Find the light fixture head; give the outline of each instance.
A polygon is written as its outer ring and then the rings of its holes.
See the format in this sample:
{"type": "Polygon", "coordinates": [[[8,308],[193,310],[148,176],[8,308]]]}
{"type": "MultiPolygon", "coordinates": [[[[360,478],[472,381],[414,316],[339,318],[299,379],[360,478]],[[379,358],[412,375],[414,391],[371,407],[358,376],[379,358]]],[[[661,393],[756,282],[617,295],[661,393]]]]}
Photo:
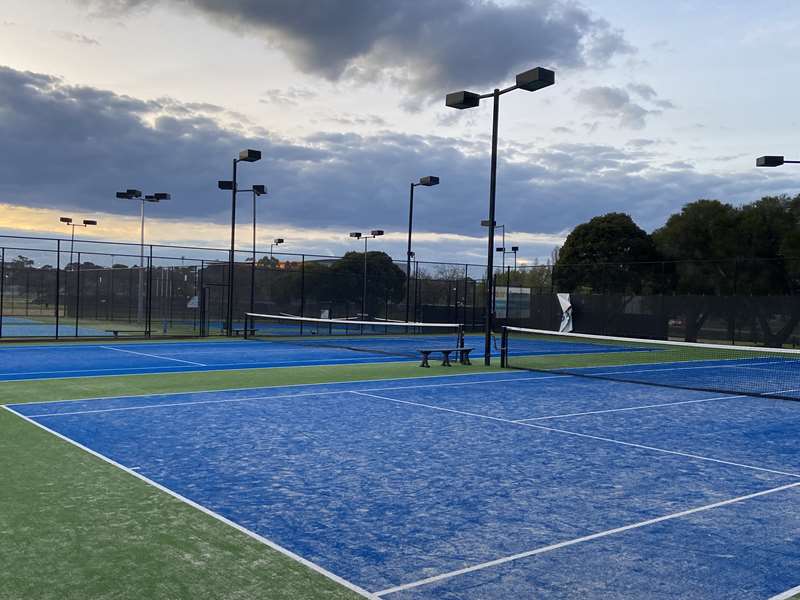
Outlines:
{"type": "Polygon", "coordinates": [[[362,233],[360,232],[351,232],[349,235],[349,237],[359,239],[362,237],[362,233]]]}
{"type": "Polygon", "coordinates": [[[376,237],[385,235],[384,234],[384,230],[375,229],[377,230],[375,230],[370,231],[371,235],[376,237]]]}
{"type": "Polygon", "coordinates": [[[505,250],[505,248],[503,247],[497,247],[496,250],[496,252],[504,252],[505,250]]]}
{"type": "Polygon", "coordinates": [[[418,185],[425,186],[435,186],[439,184],[439,177],[433,176],[427,176],[420,178],[418,185]]]}
{"type": "Polygon", "coordinates": [[[140,190],[134,189],[129,189],[125,191],[127,192],[126,193],[129,198],[139,198],[142,196],[142,192],[140,190]]]}
{"type": "Polygon", "coordinates": [[[555,75],[553,71],[540,67],[538,67],[522,73],[516,76],[516,84],[518,88],[528,91],[535,91],[554,84],[555,80],[555,75]]]}
{"type": "Polygon", "coordinates": [[[475,93],[467,91],[461,91],[452,93],[446,95],[446,106],[448,107],[455,108],[460,110],[470,108],[477,107],[480,102],[480,96],[475,93]]]}
{"type": "Polygon", "coordinates": [[[249,149],[240,151],[238,160],[244,162],[255,162],[261,159],[261,151],[249,149]]]}
{"type": "Polygon", "coordinates": [[[491,221],[487,219],[488,220],[481,220],[481,223],[480,223],[482,227],[489,227],[493,224],[496,228],[496,221],[492,222],[491,221]]]}
{"type": "Polygon", "coordinates": [[[127,192],[116,192],[115,196],[116,196],[117,199],[131,199],[131,195],[130,197],[127,192]]]}
{"type": "Polygon", "coordinates": [[[68,217],[60,217],[60,222],[67,224],[71,224],[73,220],[72,218],[68,217]]]}
{"type": "Polygon", "coordinates": [[[155,201],[170,200],[171,198],[171,194],[167,193],[155,193],[153,197],[157,200],[155,201]]]}
{"type": "Polygon", "coordinates": [[[265,185],[257,184],[252,186],[252,191],[258,196],[263,195],[267,193],[267,190],[265,185]]]}
{"type": "Polygon", "coordinates": [[[230,180],[218,180],[218,188],[222,190],[233,190],[234,188],[234,182],[230,180]]]}
{"type": "Polygon", "coordinates": [[[516,253],[517,252],[519,251],[519,247],[517,246],[512,246],[511,249],[511,251],[516,253]]]}
{"type": "Polygon", "coordinates": [[[756,167],[775,167],[780,166],[784,164],[784,156],[764,156],[757,158],[756,163],[756,167]]]}
{"type": "Polygon", "coordinates": [[[159,200],[154,194],[152,195],[145,195],[144,200],[148,202],[153,202],[151,203],[159,202],[159,200]]]}
{"type": "Polygon", "coordinates": [[[90,220],[84,219],[83,221],[83,225],[88,226],[95,226],[97,225],[97,221],[95,220],[90,220]]]}
{"type": "Polygon", "coordinates": [[[273,244],[277,245],[282,244],[286,241],[282,238],[276,238],[273,240],[273,244]]]}

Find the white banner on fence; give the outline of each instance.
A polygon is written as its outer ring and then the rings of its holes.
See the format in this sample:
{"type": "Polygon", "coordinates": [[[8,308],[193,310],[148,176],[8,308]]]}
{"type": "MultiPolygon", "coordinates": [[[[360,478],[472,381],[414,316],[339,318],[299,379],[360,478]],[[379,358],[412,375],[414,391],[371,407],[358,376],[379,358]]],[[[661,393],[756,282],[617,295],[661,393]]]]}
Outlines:
{"type": "Polygon", "coordinates": [[[562,316],[559,328],[559,332],[572,332],[573,328],[572,313],[572,307],[569,293],[558,293],[557,297],[562,310],[562,316]]]}

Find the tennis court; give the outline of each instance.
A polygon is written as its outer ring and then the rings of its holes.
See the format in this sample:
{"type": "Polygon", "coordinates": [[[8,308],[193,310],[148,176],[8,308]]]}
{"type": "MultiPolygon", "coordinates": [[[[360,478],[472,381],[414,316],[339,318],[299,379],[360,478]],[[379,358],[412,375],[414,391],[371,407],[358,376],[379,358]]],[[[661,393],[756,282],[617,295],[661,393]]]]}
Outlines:
{"type": "MultiPolygon", "coordinates": [[[[265,340],[260,339],[221,341],[153,342],[132,342],[92,344],[27,345],[0,347],[0,381],[156,373],[168,373],[301,366],[358,364],[418,359],[418,349],[427,345],[436,347],[456,343],[446,336],[426,335],[352,335],[345,336],[308,336],[287,337],[265,340]]],[[[578,345],[547,341],[529,340],[518,351],[528,355],[551,354],[617,352],[623,350],[616,346],[578,345]]],[[[467,335],[464,343],[482,356],[484,338],[479,335],[467,335]]]]}
{"type": "Polygon", "coordinates": [[[396,599],[563,598],[769,598],[800,584],[796,566],[800,560],[800,413],[796,402],[662,387],[557,374],[505,371],[470,375],[115,398],[12,405],[9,410],[101,456],[308,562],[368,597],[396,599]]]}

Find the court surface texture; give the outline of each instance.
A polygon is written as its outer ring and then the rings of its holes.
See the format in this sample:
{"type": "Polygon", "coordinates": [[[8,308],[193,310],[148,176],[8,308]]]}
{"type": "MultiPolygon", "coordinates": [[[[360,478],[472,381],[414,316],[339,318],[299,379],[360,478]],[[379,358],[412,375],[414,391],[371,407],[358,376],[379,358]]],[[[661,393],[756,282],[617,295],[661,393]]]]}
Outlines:
{"type": "MultiPolygon", "coordinates": [[[[509,372],[7,405],[6,409],[303,561],[368,598],[454,600],[551,598],[744,599],[774,597],[800,584],[800,404],[792,401],[718,394],[567,376],[509,372]]],[[[207,362],[207,355],[195,353],[196,362],[207,362]]]]}

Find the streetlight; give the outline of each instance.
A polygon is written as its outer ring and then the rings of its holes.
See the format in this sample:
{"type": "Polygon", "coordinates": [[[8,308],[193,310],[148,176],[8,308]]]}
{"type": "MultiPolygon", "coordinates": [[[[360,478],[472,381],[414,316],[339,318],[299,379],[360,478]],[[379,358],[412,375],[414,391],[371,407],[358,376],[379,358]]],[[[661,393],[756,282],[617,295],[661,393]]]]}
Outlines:
{"type": "Polygon", "coordinates": [[[384,235],[384,230],[371,230],[370,235],[364,235],[360,232],[350,232],[349,237],[357,239],[364,239],[364,258],[363,281],[362,306],[361,315],[362,320],[366,318],[366,307],[367,285],[367,243],[369,239],[373,239],[384,235]]]}
{"type": "Polygon", "coordinates": [[[59,221],[65,224],[71,228],[70,259],[70,265],[72,264],[73,258],[73,253],[75,233],[75,227],[82,227],[97,226],[97,220],[91,220],[85,219],[80,223],[74,223],[72,217],[60,217],[59,221]]]}
{"type": "Polygon", "coordinates": [[[481,95],[467,91],[460,91],[446,95],[446,106],[458,109],[464,109],[477,107],[482,99],[493,98],[493,117],[488,224],[489,229],[487,255],[487,261],[485,325],[485,364],[490,365],[493,314],[492,309],[493,285],[492,280],[495,216],[498,123],[499,99],[501,95],[517,89],[521,89],[533,92],[554,84],[555,80],[555,75],[553,71],[538,67],[517,75],[515,85],[502,89],[495,88],[493,92],[481,95]]]}
{"type": "Polygon", "coordinates": [[[261,159],[261,151],[249,149],[240,151],[238,158],[234,158],[232,164],[232,180],[218,180],[218,188],[222,190],[230,190],[232,194],[231,233],[231,237],[229,263],[229,279],[227,321],[227,335],[232,337],[233,317],[234,282],[235,248],[236,201],[237,187],[237,166],[239,162],[255,162],[261,159]]]}
{"type": "Polygon", "coordinates": [[[266,185],[256,184],[249,188],[237,190],[239,192],[243,192],[247,191],[252,192],[253,219],[252,224],[252,256],[251,275],[250,298],[250,313],[254,312],[255,269],[256,267],[256,236],[257,222],[256,197],[267,194],[266,185]]]}
{"type": "Polygon", "coordinates": [[[405,320],[409,322],[410,292],[410,279],[411,259],[413,255],[412,250],[413,203],[414,197],[414,188],[418,186],[432,187],[438,185],[440,181],[438,177],[434,176],[427,176],[420,178],[418,183],[410,182],[408,234],[407,244],[406,295],[405,320]]]}
{"type": "Polygon", "coordinates": [[[514,270],[516,273],[517,269],[517,254],[519,250],[519,246],[511,246],[511,251],[514,255],[514,270]]]}
{"type": "Polygon", "coordinates": [[[275,238],[271,244],[270,245],[270,259],[274,258],[273,257],[273,247],[282,244],[286,241],[282,238],[275,238]]]}
{"type": "Polygon", "coordinates": [[[138,274],[137,322],[142,322],[144,311],[144,284],[143,280],[144,270],[144,242],[145,220],[145,212],[144,207],[146,202],[153,203],[158,203],[164,200],[170,200],[172,196],[168,193],[156,193],[143,196],[141,191],[136,189],[127,189],[125,192],[116,192],[116,199],[123,199],[136,200],[140,201],[140,258],[138,274]]]}
{"type": "Polygon", "coordinates": [[[756,167],[777,167],[787,163],[792,164],[800,164],[800,161],[794,160],[785,160],[783,156],[763,156],[757,158],[756,163],[756,167]]]}

